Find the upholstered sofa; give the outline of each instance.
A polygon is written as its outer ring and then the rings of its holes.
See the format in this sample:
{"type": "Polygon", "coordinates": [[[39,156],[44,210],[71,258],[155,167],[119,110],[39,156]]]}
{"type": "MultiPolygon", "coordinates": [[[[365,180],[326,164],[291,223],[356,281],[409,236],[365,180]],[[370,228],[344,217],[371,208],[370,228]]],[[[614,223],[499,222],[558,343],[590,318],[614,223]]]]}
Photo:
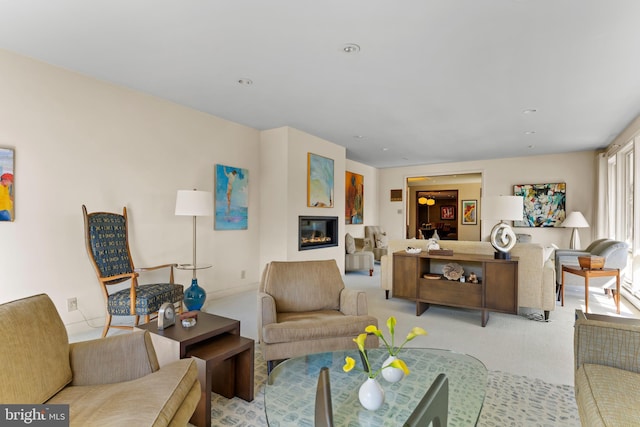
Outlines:
{"type": "Polygon", "coordinates": [[[190,359],[181,360],[160,368],[148,332],[134,332],[91,341],[69,344],[66,329],[51,299],[45,293],[0,305],[0,368],[0,401],[4,404],[69,404],[70,426],[178,426],[185,427],[200,400],[200,389],[195,362],[190,359]]]}
{"type": "MultiPolygon", "coordinates": [[[[517,243],[511,252],[512,256],[518,258],[518,307],[540,310],[544,312],[545,318],[549,317],[549,312],[555,309],[555,271],[552,248],[546,248],[536,243],[517,243]]],[[[388,295],[392,291],[393,275],[393,253],[411,247],[421,248],[426,251],[429,240],[413,239],[390,240],[388,247],[388,254],[382,257],[380,270],[381,280],[381,286],[388,295]]],[[[461,253],[494,255],[495,250],[489,242],[471,241],[440,241],[441,248],[448,249],[461,253]]]]}
{"type": "Polygon", "coordinates": [[[640,418],[637,407],[640,400],[640,322],[633,319],[612,318],[604,315],[599,315],[587,320],[581,311],[577,310],[574,332],[575,392],[576,401],[582,425],[586,427],[597,426],[636,426],[640,418]]]}

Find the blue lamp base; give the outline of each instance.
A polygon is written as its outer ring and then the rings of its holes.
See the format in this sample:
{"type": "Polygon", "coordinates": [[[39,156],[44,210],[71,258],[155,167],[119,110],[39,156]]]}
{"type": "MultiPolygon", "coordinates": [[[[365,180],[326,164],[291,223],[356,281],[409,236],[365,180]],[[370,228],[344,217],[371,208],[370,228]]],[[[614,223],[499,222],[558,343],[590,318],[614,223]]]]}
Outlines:
{"type": "Polygon", "coordinates": [[[199,286],[196,278],[193,278],[191,285],[184,293],[184,303],[188,311],[200,310],[202,307],[206,299],[206,292],[203,288],[199,286]]]}

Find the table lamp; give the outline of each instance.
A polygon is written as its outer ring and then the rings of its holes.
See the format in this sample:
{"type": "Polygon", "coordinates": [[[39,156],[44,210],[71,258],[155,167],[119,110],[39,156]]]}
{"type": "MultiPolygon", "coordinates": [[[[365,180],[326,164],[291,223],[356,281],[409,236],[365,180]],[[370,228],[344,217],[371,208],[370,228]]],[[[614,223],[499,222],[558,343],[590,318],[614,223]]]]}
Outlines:
{"type": "Polygon", "coordinates": [[[578,228],[588,228],[589,224],[581,212],[577,211],[571,211],[561,225],[560,227],[573,228],[570,244],[570,249],[581,249],[581,245],[578,230],[578,228]]]}
{"type": "Polygon", "coordinates": [[[481,220],[498,220],[500,222],[494,226],[491,232],[490,239],[492,245],[496,251],[494,257],[497,259],[511,259],[510,252],[516,242],[516,236],[511,226],[503,221],[514,220],[523,221],[523,196],[490,196],[481,198],[481,220]]]}
{"type": "Polygon", "coordinates": [[[213,216],[213,198],[211,192],[199,191],[195,190],[178,190],[176,200],[175,215],[180,216],[193,216],[193,263],[191,267],[193,274],[191,286],[184,292],[184,302],[187,310],[200,310],[206,299],[206,291],[198,285],[196,274],[197,267],[196,250],[196,216],[213,216]]]}

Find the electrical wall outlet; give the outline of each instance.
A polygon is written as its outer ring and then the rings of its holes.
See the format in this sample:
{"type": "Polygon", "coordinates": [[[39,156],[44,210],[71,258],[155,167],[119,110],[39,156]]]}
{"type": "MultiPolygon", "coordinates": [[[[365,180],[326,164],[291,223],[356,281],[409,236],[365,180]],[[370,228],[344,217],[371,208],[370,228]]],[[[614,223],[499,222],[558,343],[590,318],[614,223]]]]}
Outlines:
{"type": "Polygon", "coordinates": [[[70,298],[67,300],[68,312],[76,311],[78,309],[77,302],[77,298],[75,297],[71,298],[70,298]]]}

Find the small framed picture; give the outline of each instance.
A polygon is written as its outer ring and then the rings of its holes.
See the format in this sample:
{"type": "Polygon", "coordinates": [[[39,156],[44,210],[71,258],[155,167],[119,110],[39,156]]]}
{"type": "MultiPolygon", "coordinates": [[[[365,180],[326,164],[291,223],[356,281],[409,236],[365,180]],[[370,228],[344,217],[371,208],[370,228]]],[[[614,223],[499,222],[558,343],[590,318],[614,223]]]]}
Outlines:
{"type": "Polygon", "coordinates": [[[461,209],[463,213],[461,224],[464,225],[477,225],[477,200],[462,200],[461,205],[461,209]]]}
{"type": "Polygon", "coordinates": [[[455,210],[455,206],[451,205],[444,205],[446,206],[441,206],[440,211],[440,219],[443,220],[454,220],[456,219],[455,210]]]}

